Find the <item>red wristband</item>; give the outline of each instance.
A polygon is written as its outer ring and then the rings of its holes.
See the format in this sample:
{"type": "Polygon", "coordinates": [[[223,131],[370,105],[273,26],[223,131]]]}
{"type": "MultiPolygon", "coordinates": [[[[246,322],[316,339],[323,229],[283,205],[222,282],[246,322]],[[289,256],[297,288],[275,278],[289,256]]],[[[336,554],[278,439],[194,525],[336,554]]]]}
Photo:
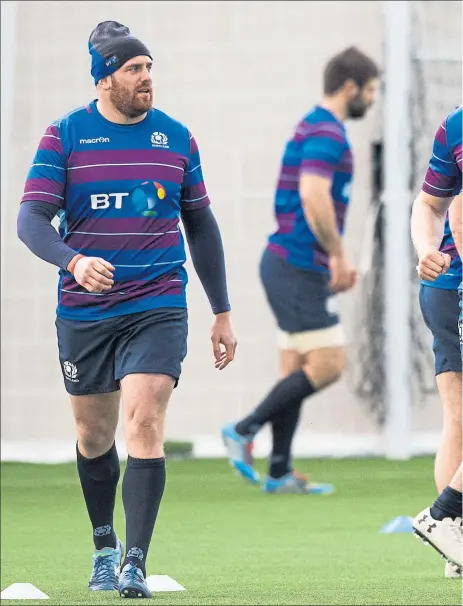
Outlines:
{"type": "Polygon", "coordinates": [[[84,255],[80,254],[75,254],[77,255],[73,257],[67,267],[67,271],[69,271],[73,276],[74,274],[74,270],[75,266],[80,259],[84,257],[84,255]]]}

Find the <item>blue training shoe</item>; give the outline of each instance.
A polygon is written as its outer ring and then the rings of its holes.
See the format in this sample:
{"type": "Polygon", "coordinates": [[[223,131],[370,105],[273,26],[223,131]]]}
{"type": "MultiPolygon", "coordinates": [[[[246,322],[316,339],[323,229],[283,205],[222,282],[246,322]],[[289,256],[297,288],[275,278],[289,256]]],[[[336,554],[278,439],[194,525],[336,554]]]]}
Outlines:
{"type": "Polygon", "coordinates": [[[129,562],[124,567],[121,572],[119,580],[119,593],[122,598],[151,598],[152,594],[149,589],[141,569],[129,562]]]}
{"type": "Polygon", "coordinates": [[[307,477],[295,471],[293,471],[277,479],[268,475],[262,487],[265,493],[296,494],[303,494],[326,495],[332,494],[335,490],[334,486],[330,484],[320,484],[308,481],[307,477]]]}
{"type": "Polygon", "coordinates": [[[123,546],[118,537],[116,549],[108,547],[100,550],[95,550],[93,557],[93,568],[91,577],[88,586],[90,591],[112,591],[118,589],[119,574],[123,553],[123,546]]]}
{"type": "Polygon", "coordinates": [[[241,436],[235,430],[235,424],[230,424],[222,427],[222,438],[227,451],[230,462],[232,466],[244,479],[253,484],[260,484],[260,479],[259,473],[253,468],[253,460],[252,453],[253,443],[252,439],[241,436]]]}

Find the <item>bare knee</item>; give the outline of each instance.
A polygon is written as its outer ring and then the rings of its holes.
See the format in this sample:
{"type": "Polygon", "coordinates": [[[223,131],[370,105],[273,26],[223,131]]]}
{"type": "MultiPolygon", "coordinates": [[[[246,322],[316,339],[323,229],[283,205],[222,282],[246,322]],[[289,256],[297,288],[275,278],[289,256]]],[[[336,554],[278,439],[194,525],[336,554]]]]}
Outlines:
{"type": "Polygon", "coordinates": [[[462,400],[462,374],[458,372],[448,372],[437,375],[436,379],[443,407],[444,422],[453,425],[461,431],[462,413],[462,408],[461,404],[462,400]]]}
{"type": "Polygon", "coordinates": [[[89,458],[94,458],[107,452],[111,447],[114,441],[118,421],[119,411],[119,395],[116,391],[112,393],[86,396],[71,396],[71,402],[73,409],[79,447],[81,454],[89,458]]]}
{"type": "Polygon", "coordinates": [[[286,350],[282,349],[284,350],[280,350],[280,378],[283,379],[298,370],[303,366],[304,362],[304,358],[297,351],[293,350],[286,350]]]}
{"type": "Polygon", "coordinates": [[[163,456],[164,421],[167,406],[173,387],[174,382],[172,378],[153,375],[132,375],[123,387],[123,392],[125,427],[126,438],[129,454],[137,458],[157,458],[163,456]]]}
{"type": "Polygon", "coordinates": [[[126,415],[125,429],[127,445],[129,454],[137,458],[157,458],[163,456],[164,423],[165,415],[165,410],[163,406],[156,402],[154,402],[149,410],[142,406],[132,411],[126,415]]]}
{"type": "Polygon", "coordinates": [[[314,384],[316,388],[320,389],[338,380],[341,376],[345,369],[347,364],[345,351],[343,347],[332,347],[313,351],[307,354],[304,369],[314,384]]]}
{"type": "Polygon", "coordinates": [[[114,430],[104,420],[88,423],[88,421],[76,419],[77,433],[79,450],[84,457],[93,458],[100,456],[108,451],[111,447],[115,439],[114,430]]]}

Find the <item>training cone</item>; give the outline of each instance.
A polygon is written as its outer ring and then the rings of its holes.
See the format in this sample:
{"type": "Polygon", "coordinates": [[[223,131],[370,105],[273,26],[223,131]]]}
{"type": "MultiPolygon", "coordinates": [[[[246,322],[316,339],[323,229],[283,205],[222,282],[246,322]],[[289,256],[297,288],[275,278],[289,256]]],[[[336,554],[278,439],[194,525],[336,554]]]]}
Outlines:
{"type": "Polygon", "coordinates": [[[146,578],[147,585],[152,592],[162,592],[183,591],[186,589],[173,579],[167,575],[151,575],[146,578]]]}
{"type": "Polygon", "coordinates": [[[30,583],[14,583],[1,592],[1,600],[42,600],[49,599],[49,596],[48,596],[32,584],[30,583]]]}
{"type": "Polygon", "coordinates": [[[393,533],[412,533],[413,529],[412,524],[413,518],[409,516],[398,516],[389,522],[383,527],[381,528],[380,533],[388,534],[393,533]]]}

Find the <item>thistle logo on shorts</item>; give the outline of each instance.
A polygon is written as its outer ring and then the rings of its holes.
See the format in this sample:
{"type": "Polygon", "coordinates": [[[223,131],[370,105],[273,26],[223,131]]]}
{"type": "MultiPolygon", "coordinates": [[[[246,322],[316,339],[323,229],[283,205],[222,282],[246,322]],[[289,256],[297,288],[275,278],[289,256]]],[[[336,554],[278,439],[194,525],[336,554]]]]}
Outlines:
{"type": "Polygon", "coordinates": [[[326,309],[327,313],[331,315],[335,315],[337,314],[339,310],[338,306],[338,302],[335,296],[331,296],[326,299],[326,309]]]}
{"type": "Polygon", "coordinates": [[[153,147],[160,147],[165,149],[169,148],[167,135],[161,132],[154,132],[151,136],[151,142],[153,147]]]}
{"type": "Polygon", "coordinates": [[[68,361],[64,361],[63,363],[63,367],[65,378],[70,381],[75,383],[80,381],[77,377],[78,373],[76,365],[68,361]]]}

